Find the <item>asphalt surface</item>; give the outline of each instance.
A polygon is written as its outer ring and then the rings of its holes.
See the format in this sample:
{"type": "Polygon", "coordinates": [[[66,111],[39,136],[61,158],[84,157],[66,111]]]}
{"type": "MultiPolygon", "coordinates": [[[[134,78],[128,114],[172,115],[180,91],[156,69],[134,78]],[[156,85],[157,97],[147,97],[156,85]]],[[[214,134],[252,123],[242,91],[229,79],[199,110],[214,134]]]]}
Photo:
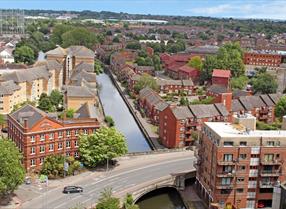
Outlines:
{"type": "Polygon", "coordinates": [[[118,192],[131,188],[133,186],[157,179],[161,177],[166,176],[172,173],[193,169],[193,164],[194,158],[192,155],[182,156],[174,157],[171,159],[165,159],[161,161],[148,164],[139,163],[128,168],[110,171],[99,176],[92,175],[80,178],[75,185],[84,187],[84,193],[64,194],[62,193],[63,187],[61,186],[46,191],[43,189],[40,194],[31,200],[23,203],[21,208],[26,209],[68,209],[78,205],[83,206],[90,206],[95,204],[104,188],[110,187],[115,194],[118,192]]]}

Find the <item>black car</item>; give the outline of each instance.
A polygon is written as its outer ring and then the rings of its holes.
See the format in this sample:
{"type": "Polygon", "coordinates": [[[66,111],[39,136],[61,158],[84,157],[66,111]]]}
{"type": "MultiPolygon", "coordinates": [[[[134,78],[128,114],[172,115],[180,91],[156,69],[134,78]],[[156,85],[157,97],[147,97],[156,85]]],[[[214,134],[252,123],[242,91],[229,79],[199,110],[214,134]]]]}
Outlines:
{"type": "Polygon", "coordinates": [[[64,188],[63,193],[79,193],[83,192],[83,188],[78,186],[67,186],[65,187],[64,188]]]}

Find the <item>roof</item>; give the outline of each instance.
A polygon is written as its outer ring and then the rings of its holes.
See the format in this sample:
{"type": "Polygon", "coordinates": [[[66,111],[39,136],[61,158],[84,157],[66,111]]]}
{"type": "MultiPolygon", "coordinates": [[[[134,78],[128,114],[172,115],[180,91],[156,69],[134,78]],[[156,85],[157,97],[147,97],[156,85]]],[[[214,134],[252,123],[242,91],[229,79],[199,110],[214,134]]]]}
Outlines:
{"type": "Polygon", "coordinates": [[[189,107],[191,111],[195,117],[200,119],[201,118],[210,118],[215,116],[219,116],[221,115],[218,111],[216,107],[212,104],[200,104],[196,105],[189,105],[189,107]]]}
{"type": "Polygon", "coordinates": [[[87,71],[88,72],[94,72],[94,66],[85,62],[83,62],[79,63],[78,65],[76,65],[74,70],[76,71],[83,70],[87,71]]]}
{"type": "Polygon", "coordinates": [[[212,77],[217,77],[226,78],[230,78],[231,74],[231,72],[232,71],[228,70],[214,69],[212,75],[212,77]]]}
{"type": "Polygon", "coordinates": [[[172,80],[174,79],[167,80],[159,79],[157,80],[156,81],[157,85],[161,86],[170,85],[182,85],[182,81],[180,80],[172,80]]]}
{"type": "Polygon", "coordinates": [[[22,88],[16,84],[13,80],[11,80],[9,81],[1,82],[0,85],[0,95],[11,95],[15,92],[14,91],[20,90],[22,88]]]}
{"type": "Polygon", "coordinates": [[[84,86],[68,86],[64,87],[66,88],[68,98],[69,97],[93,97],[91,98],[95,97],[95,94],[88,88],[84,86]]]}
{"type": "Polygon", "coordinates": [[[15,81],[16,83],[29,82],[39,79],[44,79],[48,80],[50,75],[51,75],[48,71],[46,66],[39,66],[35,67],[22,70],[15,71],[11,73],[5,73],[3,74],[1,79],[6,81],[11,80],[15,81]]]}
{"type": "Polygon", "coordinates": [[[95,53],[91,50],[84,46],[80,46],[74,45],[75,46],[70,46],[70,47],[66,49],[68,55],[74,56],[85,57],[90,57],[94,58],[95,57],[95,53]]]}
{"type": "Polygon", "coordinates": [[[222,103],[217,103],[213,105],[215,105],[215,106],[222,116],[228,116],[229,114],[229,113],[226,108],[222,103]]]}
{"type": "Polygon", "coordinates": [[[238,99],[233,99],[232,102],[232,112],[235,112],[244,111],[245,109],[242,105],[238,99]]]}
{"type": "Polygon", "coordinates": [[[227,93],[228,91],[227,87],[226,87],[222,85],[218,85],[214,84],[215,85],[211,85],[208,89],[208,91],[216,94],[227,93]]]}
{"type": "Polygon", "coordinates": [[[253,110],[255,108],[265,107],[266,105],[259,96],[242,96],[244,97],[240,97],[239,100],[244,107],[247,111],[253,110]]]}
{"type": "Polygon", "coordinates": [[[24,126],[24,120],[28,120],[27,121],[28,128],[32,128],[37,122],[46,116],[47,116],[47,114],[41,110],[32,106],[32,105],[27,104],[13,113],[10,114],[10,116],[16,120],[20,124],[23,126],[24,126]]]}
{"type": "Polygon", "coordinates": [[[188,107],[184,106],[178,106],[180,107],[176,107],[171,109],[175,117],[179,120],[190,118],[193,118],[194,116],[191,112],[188,107]]]}
{"type": "Polygon", "coordinates": [[[62,47],[58,46],[58,47],[54,49],[47,52],[46,51],[46,55],[60,55],[65,56],[66,54],[65,48],[64,50],[62,47]]]}
{"type": "Polygon", "coordinates": [[[249,94],[249,92],[244,90],[236,89],[234,90],[233,91],[233,97],[236,98],[243,96],[248,96],[249,94]]]}
{"type": "Polygon", "coordinates": [[[75,72],[73,73],[70,79],[72,81],[77,81],[83,79],[87,81],[88,82],[96,82],[96,73],[94,73],[86,72],[85,70],[81,70],[83,71],[75,72]]]}
{"type": "Polygon", "coordinates": [[[283,95],[279,93],[275,94],[269,94],[270,99],[276,104],[277,104],[277,103],[283,95]]]}
{"type": "Polygon", "coordinates": [[[95,106],[90,104],[86,102],[86,103],[81,106],[76,112],[77,118],[98,118],[98,116],[97,111],[95,106]]]}
{"type": "Polygon", "coordinates": [[[160,111],[162,111],[168,107],[170,105],[168,103],[164,101],[161,101],[155,105],[155,108],[160,111]]]}
{"type": "Polygon", "coordinates": [[[179,69],[179,71],[187,72],[187,73],[192,71],[196,71],[198,69],[189,66],[189,65],[186,64],[186,65],[181,66],[179,69]]]}
{"type": "Polygon", "coordinates": [[[271,107],[275,106],[274,102],[272,101],[268,95],[260,95],[260,97],[267,106],[271,107]]]}
{"type": "Polygon", "coordinates": [[[47,60],[47,66],[48,70],[53,70],[54,69],[58,71],[61,71],[63,69],[63,65],[61,64],[56,60],[47,60]]]}
{"type": "Polygon", "coordinates": [[[194,84],[192,80],[190,79],[186,80],[182,80],[183,87],[184,86],[194,86],[194,84]]]}

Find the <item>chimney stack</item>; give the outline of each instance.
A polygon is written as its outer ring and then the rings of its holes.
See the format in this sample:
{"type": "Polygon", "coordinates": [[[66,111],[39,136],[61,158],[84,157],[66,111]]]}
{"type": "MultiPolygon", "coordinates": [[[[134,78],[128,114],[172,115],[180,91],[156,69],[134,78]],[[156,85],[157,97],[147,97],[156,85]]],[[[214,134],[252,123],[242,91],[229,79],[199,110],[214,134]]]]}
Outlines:
{"type": "Polygon", "coordinates": [[[28,119],[24,118],[26,119],[23,119],[24,123],[24,128],[27,129],[28,129],[28,119]]]}

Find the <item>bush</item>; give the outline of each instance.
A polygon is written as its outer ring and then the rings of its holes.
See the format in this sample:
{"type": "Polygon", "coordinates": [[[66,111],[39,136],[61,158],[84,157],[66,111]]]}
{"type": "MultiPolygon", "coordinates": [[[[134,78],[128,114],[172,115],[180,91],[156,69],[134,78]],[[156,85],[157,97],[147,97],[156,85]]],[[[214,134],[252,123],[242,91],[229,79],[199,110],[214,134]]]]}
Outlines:
{"type": "Polygon", "coordinates": [[[109,127],[111,127],[115,126],[115,123],[112,117],[110,116],[105,116],[104,122],[105,121],[109,127]]]}

